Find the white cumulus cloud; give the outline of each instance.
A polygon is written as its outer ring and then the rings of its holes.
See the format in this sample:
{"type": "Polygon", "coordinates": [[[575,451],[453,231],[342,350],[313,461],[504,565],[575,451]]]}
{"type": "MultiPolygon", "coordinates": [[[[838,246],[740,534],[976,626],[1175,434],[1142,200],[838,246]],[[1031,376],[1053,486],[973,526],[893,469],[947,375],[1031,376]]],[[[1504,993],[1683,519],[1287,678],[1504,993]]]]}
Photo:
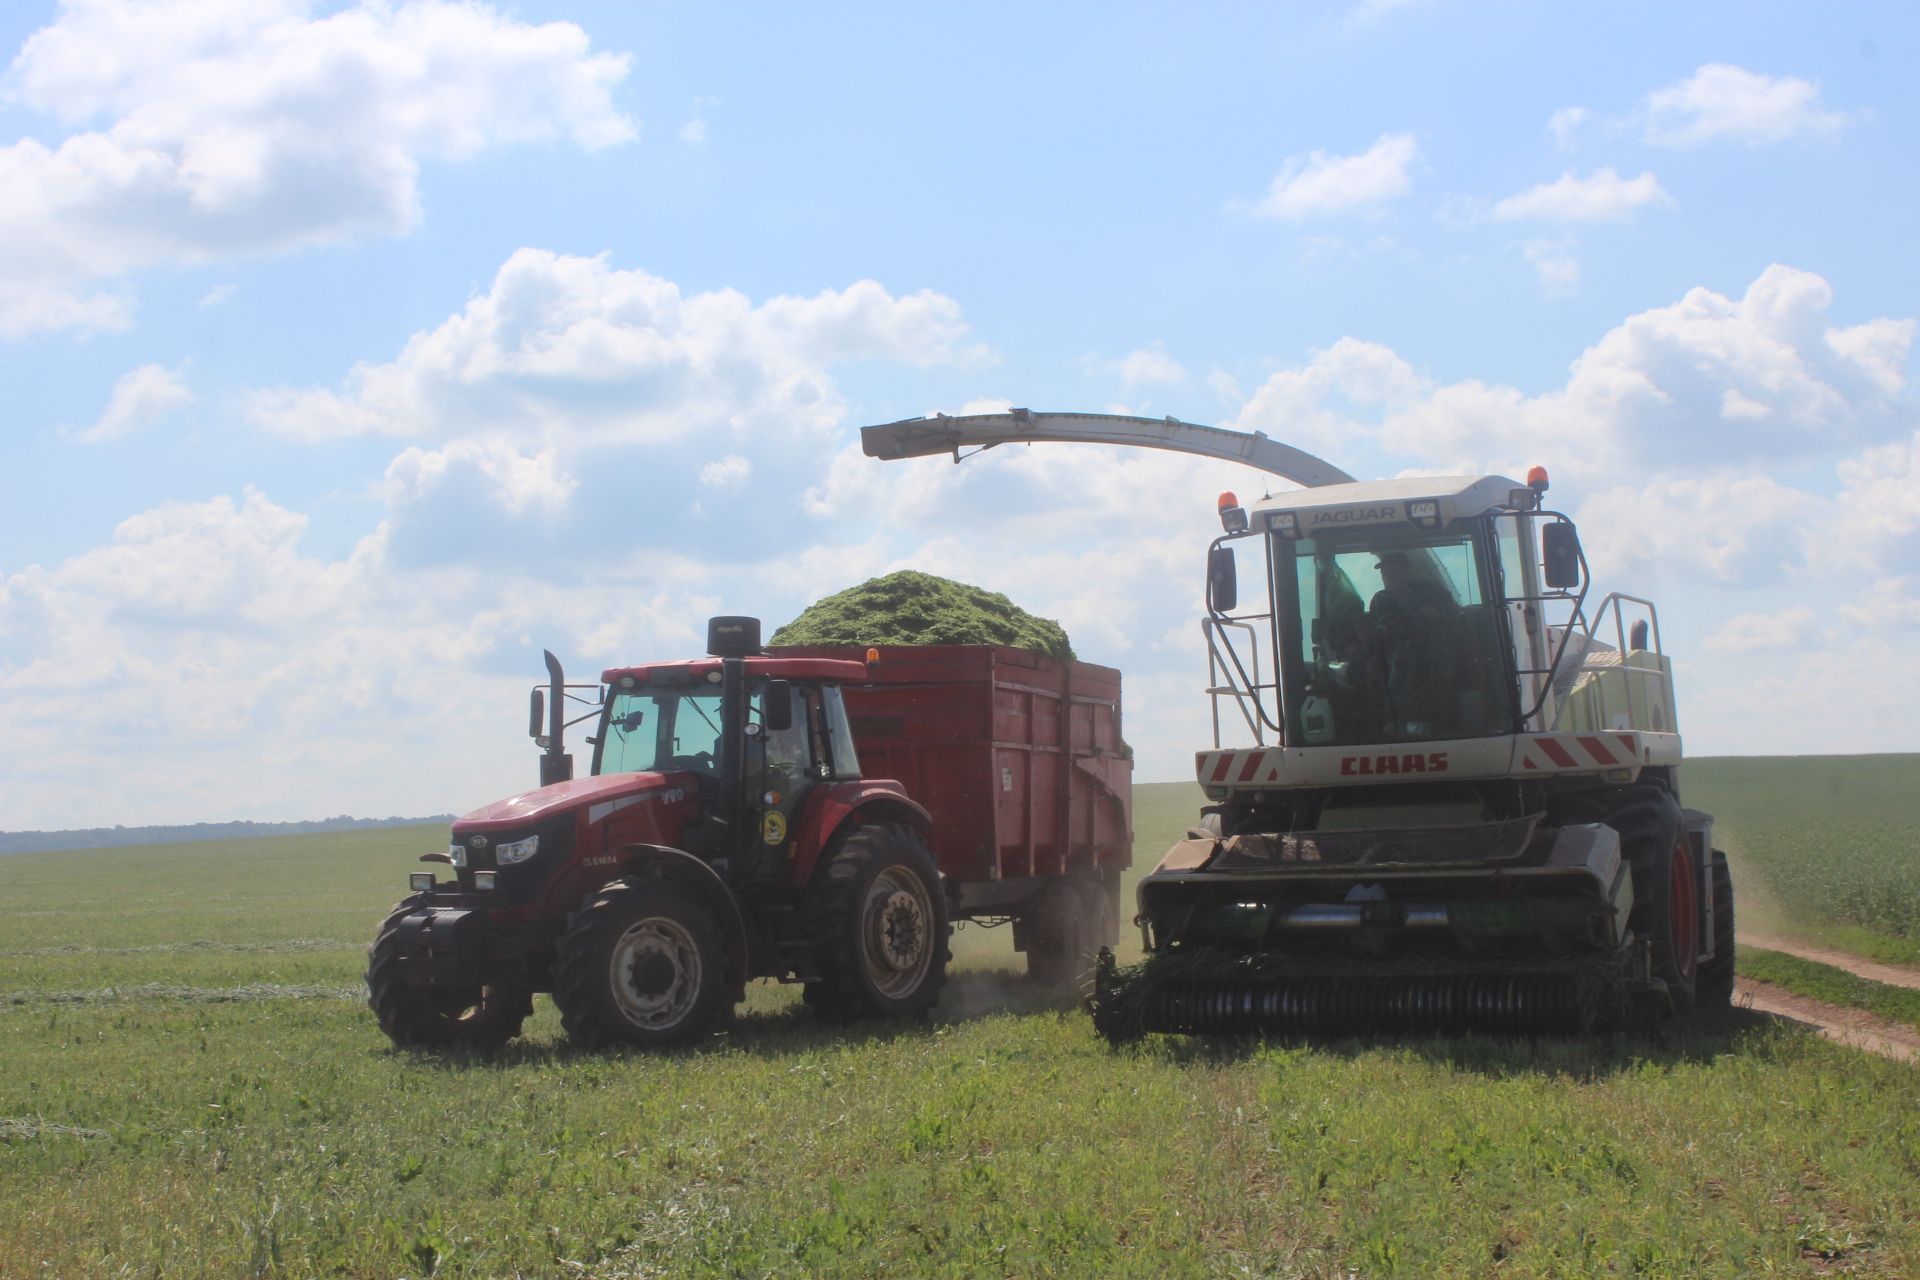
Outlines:
{"type": "Polygon", "coordinates": [[[1499,220],[1537,220],[1591,222],[1620,220],[1647,205],[1672,203],[1670,198],[1650,171],[1625,180],[1612,168],[1599,168],[1583,179],[1570,170],[1553,182],[1541,184],[1497,202],[1492,215],[1499,220]]]}
{"type": "Polygon", "coordinates": [[[1185,381],[1188,371],[1156,344],[1149,347],[1135,349],[1116,363],[1114,367],[1124,385],[1130,389],[1145,385],[1172,385],[1185,381]]]}
{"type": "Polygon", "coordinates": [[[178,409],[192,402],[193,394],[181,373],[157,364],[147,364],[130,371],[117,380],[104,411],[92,426],[75,433],[74,438],[89,443],[101,443],[122,438],[156,425],[178,409]]]}
{"type": "Polygon", "coordinates": [[[1804,648],[1817,641],[1820,633],[1818,613],[1809,606],[1796,606],[1781,611],[1744,613],[1731,618],[1706,639],[1705,646],[1708,650],[1726,653],[1743,653],[1794,650],[1804,648]]]}
{"type": "Polygon", "coordinates": [[[1548,130],[1560,150],[1571,150],[1580,134],[1594,119],[1594,111],[1578,105],[1557,109],[1549,119],[1548,130]]]}
{"type": "Polygon", "coordinates": [[[1643,106],[1645,140],[1650,144],[1671,147],[1691,147],[1724,141],[1758,145],[1805,137],[1836,136],[1850,122],[1847,114],[1822,107],[1818,85],[1793,76],[1773,77],[1724,63],[1702,65],[1691,77],[1648,94],[1643,106]]]}
{"type": "Polygon", "coordinates": [[[570,22],[530,25],[478,3],[431,0],[354,4],[318,14],[303,0],[209,0],[168,6],[127,0],[65,0],[53,22],[29,37],[5,75],[6,98],[75,131],[51,146],[31,137],[0,148],[0,334],[124,326],[130,310],[122,278],[145,267],[200,262],[408,230],[420,217],[417,174],[425,160],[465,158],[490,147],[563,138],[585,147],[609,146],[636,136],[636,125],[614,106],[611,93],[629,70],[626,56],[592,52],[587,34],[570,22]]]}
{"type": "Polygon", "coordinates": [[[1262,198],[1250,206],[1252,214],[1293,221],[1377,208],[1406,194],[1411,188],[1410,170],[1419,157],[1418,143],[1411,134],[1383,134],[1370,149],[1355,155],[1331,155],[1321,149],[1288,158],[1262,198]]]}
{"type": "Polygon", "coordinates": [[[1571,240],[1562,238],[1553,240],[1532,240],[1522,245],[1522,253],[1527,262],[1535,269],[1544,293],[1550,297],[1565,297],[1577,292],[1581,278],[1580,263],[1574,252],[1575,246],[1571,240]]]}
{"type": "Polygon", "coordinates": [[[282,388],[255,393],[249,403],[251,418],[265,429],[308,440],[375,434],[419,439],[487,432],[532,440],[556,432],[567,437],[650,442],[682,439],[712,429],[741,430],[772,423],[787,429],[824,429],[841,413],[828,364],[876,359],[919,366],[983,363],[989,354],[967,340],[967,326],[955,301],[927,290],[897,297],[872,280],[806,297],[779,296],[758,304],[732,290],[686,295],[673,283],[642,271],[615,269],[608,261],[522,248],[502,264],[489,289],[439,326],[414,335],[392,362],[357,366],[341,390],[282,388]]]}

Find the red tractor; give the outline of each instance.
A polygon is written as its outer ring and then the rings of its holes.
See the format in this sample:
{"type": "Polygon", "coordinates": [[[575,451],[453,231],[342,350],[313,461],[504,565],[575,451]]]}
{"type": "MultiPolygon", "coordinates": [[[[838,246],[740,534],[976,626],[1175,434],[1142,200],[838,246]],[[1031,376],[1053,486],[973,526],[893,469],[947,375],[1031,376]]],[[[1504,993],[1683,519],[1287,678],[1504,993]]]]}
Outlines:
{"type": "Polygon", "coordinates": [[[929,813],[896,782],[863,778],[840,686],[867,681],[867,665],[842,658],[766,655],[755,618],[722,617],[709,623],[709,658],[609,669],[597,691],[591,776],[576,779],[563,741],[569,692],[556,659],[546,655],[552,685],[533,694],[533,731],[543,747],[541,786],[458,819],[448,852],[426,857],[452,868],[452,883],[423,871],[378,930],[366,972],[371,1006],[387,1036],[400,1046],[498,1046],[518,1033],[537,992],[550,992],[575,1043],[664,1046],[687,1041],[715,1025],[759,976],[804,983],[806,1003],[829,1019],[913,1015],[931,1008],[945,979],[950,931],[949,899],[928,843],[929,813]]]}

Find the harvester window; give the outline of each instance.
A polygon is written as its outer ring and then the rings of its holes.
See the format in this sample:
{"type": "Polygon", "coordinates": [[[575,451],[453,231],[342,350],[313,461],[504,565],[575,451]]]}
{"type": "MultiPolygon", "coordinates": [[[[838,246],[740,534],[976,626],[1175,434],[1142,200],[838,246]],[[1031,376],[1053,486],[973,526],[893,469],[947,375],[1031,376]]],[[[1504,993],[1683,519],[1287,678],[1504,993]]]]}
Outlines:
{"type": "Polygon", "coordinates": [[[1483,736],[1506,731],[1503,669],[1488,595],[1480,542],[1467,532],[1415,542],[1399,529],[1362,531],[1294,542],[1296,623],[1297,659],[1286,680],[1293,734],[1305,745],[1331,745],[1483,736]]]}

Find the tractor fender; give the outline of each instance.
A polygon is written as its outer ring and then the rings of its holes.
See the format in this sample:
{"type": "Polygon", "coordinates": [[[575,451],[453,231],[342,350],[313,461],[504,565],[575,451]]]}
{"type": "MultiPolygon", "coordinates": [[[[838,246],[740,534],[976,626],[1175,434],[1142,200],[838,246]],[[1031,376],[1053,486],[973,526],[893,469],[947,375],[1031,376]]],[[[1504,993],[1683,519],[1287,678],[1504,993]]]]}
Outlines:
{"type": "Polygon", "coordinates": [[[632,844],[617,850],[623,861],[622,878],[652,878],[669,879],[693,889],[712,911],[721,929],[723,947],[726,957],[726,976],[729,984],[743,987],[748,978],[750,961],[747,929],[738,900],[727,884],[706,862],[680,849],[655,844],[632,844]]]}
{"type": "Polygon", "coordinates": [[[795,889],[806,886],[824,848],[844,825],[851,821],[900,822],[924,832],[933,827],[930,812],[909,797],[898,781],[862,779],[839,782],[813,788],[796,816],[786,883],[795,889]]]}

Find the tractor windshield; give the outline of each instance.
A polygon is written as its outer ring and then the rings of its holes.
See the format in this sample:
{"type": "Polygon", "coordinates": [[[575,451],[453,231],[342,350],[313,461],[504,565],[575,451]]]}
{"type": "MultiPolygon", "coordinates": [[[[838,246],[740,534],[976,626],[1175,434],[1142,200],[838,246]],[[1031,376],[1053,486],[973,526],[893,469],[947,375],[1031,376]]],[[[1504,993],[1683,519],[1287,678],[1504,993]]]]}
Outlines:
{"type": "Polygon", "coordinates": [[[595,759],[594,774],[684,770],[705,773],[717,772],[721,733],[721,694],[718,685],[701,686],[649,687],[614,691],[595,759]]]}
{"type": "Polygon", "coordinates": [[[1501,636],[1499,591],[1480,539],[1471,531],[1424,534],[1398,527],[1351,530],[1312,538],[1274,539],[1282,608],[1278,616],[1289,740],[1304,745],[1345,745],[1487,736],[1511,731],[1510,679],[1501,636]]]}

